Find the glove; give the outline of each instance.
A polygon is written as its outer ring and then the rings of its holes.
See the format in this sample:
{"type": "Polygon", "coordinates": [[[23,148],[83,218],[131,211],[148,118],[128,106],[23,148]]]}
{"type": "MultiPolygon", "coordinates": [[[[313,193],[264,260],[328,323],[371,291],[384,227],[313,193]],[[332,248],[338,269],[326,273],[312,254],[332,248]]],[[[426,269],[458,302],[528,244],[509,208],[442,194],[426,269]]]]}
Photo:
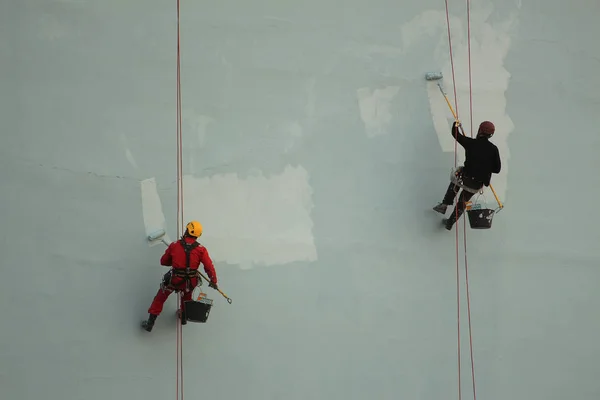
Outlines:
{"type": "Polygon", "coordinates": [[[214,288],[212,289],[218,290],[218,288],[217,284],[211,281],[209,284],[209,287],[214,288]]]}

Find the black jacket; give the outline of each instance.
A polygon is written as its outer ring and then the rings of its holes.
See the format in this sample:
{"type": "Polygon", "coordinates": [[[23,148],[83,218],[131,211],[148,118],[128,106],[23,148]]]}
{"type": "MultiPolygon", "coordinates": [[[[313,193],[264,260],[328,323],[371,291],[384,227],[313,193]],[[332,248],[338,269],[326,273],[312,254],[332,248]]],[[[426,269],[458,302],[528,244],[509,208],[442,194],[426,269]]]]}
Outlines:
{"type": "Polygon", "coordinates": [[[501,169],[501,163],[498,148],[486,138],[471,138],[461,134],[454,123],[452,126],[452,135],[465,150],[466,159],[464,165],[463,174],[482,182],[485,186],[489,186],[492,173],[499,173],[501,169]]]}

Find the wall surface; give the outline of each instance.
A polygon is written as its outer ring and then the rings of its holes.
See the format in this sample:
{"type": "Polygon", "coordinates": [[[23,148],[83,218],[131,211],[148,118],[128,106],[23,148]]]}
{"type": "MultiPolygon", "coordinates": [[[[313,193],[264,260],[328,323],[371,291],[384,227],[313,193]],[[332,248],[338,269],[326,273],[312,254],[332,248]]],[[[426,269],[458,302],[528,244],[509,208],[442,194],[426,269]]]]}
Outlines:
{"type": "MultiPolygon", "coordinates": [[[[459,115],[469,133],[471,92],[474,129],[484,118],[494,121],[504,169],[491,181],[505,205],[488,231],[470,230],[461,218],[456,231],[446,232],[431,207],[441,200],[455,159],[451,114],[437,86],[424,80],[425,72],[442,70],[444,89],[455,104],[444,0],[315,1],[234,0],[225,2],[182,1],[181,20],[184,215],[204,223],[203,240],[216,264],[222,290],[234,300],[230,306],[215,290],[205,289],[215,302],[208,323],[184,326],[184,377],[186,398],[232,399],[458,399],[457,258],[460,276],[461,397],[473,399],[465,278],[464,232],[466,227],[473,356],[477,397],[488,400],[596,400],[600,397],[599,364],[600,246],[598,197],[600,185],[600,45],[600,2],[588,0],[472,1],[470,12],[472,92],[469,85],[466,1],[448,1],[459,115]]],[[[0,256],[0,398],[7,400],[169,399],[176,394],[176,300],[171,297],[151,334],[139,328],[165,269],[157,263],[165,246],[148,246],[145,234],[163,226],[172,240],[177,238],[176,63],[176,1],[19,0],[0,3],[0,182],[2,189],[0,256]]],[[[494,197],[487,188],[484,199],[494,207],[494,197]]]]}

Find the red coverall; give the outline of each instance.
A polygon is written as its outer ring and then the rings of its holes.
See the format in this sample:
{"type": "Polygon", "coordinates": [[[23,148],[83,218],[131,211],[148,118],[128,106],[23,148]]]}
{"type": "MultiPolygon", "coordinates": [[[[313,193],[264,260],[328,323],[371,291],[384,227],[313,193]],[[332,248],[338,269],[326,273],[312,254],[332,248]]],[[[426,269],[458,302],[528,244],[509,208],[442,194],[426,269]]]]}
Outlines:
{"type": "MultiPolygon", "coordinates": [[[[213,283],[217,284],[217,278],[215,269],[207,250],[204,246],[200,245],[190,252],[190,270],[198,270],[199,264],[202,263],[209,278],[213,283]]],[[[163,255],[160,260],[161,265],[166,266],[171,266],[175,269],[186,269],[186,255],[183,246],[177,241],[170,244],[163,255]]],[[[159,288],[148,310],[149,314],[160,315],[164,304],[172,292],[172,290],[159,288]]],[[[184,279],[180,277],[172,276],[171,283],[177,290],[181,290],[184,294],[181,298],[181,307],[183,310],[183,302],[192,299],[192,292],[186,292],[185,289],[186,284],[184,279]]],[[[191,282],[192,288],[197,287],[198,279],[192,277],[191,282]]],[[[193,243],[196,239],[185,236],[184,239],[187,243],[193,243]]]]}

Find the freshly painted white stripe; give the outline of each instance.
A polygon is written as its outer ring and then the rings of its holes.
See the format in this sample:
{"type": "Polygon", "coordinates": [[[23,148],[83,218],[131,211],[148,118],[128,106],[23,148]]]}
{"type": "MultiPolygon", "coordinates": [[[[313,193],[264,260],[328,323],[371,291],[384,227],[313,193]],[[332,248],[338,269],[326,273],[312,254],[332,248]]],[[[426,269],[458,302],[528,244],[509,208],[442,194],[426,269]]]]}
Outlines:
{"type": "MultiPolygon", "coordinates": [[[[162,229],[166,230],[166,223],[162,208],[162,204],[157,189],[155,178],[150,178],[145,180],[141,181],[140,185],[141,189],[141,194],[145,232],[146,236],[153,232],[162,229]]],[[[164,237],[168,244],[171,240],[166,233],[164,237]]],[[[158,241],[154,243],[149,243],[150,247],[161,243],[158,241]]]]}

